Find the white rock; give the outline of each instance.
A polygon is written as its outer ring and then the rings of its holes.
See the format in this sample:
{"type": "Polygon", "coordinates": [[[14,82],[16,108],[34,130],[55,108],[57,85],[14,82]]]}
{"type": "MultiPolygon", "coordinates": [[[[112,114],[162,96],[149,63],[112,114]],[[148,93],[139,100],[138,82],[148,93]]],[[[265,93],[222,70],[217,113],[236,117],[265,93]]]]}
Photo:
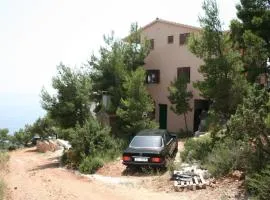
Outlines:
{"type": "Polygon", "coordinates": [[[57,139],[56,141],[58,145],[64,147],[66,149],[70,149],[72,147],[69,142],[69,141],[64,140],[60,139],[57,139]]]}

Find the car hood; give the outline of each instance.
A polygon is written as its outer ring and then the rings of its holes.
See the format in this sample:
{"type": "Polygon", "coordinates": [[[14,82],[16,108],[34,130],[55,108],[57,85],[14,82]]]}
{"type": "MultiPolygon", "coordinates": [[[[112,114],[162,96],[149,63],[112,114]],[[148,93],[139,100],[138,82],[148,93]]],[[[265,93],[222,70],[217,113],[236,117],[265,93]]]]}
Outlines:
{"type": "Polygon", "coordinates": [[[159,154],[163,149],[163,147],[157,148],[139,148],[129,147],[123,152],[126,153],[138,153],[153,154],[159,154]]]}

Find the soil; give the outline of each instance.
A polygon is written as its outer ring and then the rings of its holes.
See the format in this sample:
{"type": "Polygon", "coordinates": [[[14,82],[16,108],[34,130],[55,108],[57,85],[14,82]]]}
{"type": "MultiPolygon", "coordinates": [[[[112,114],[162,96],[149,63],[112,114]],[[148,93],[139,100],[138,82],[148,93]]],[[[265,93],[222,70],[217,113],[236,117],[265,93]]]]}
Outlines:
{"type": "MultiPolygon", "coordinates": [[[[132,170],[127,170],[125,166],[122,164],[119,158],[118,161],[114,161],[105,165],[97,171],[97,174],[105,176],[116,177],[128,177],[129,179],[138,180],[142,188],[148,188],[148,191],[160,192],[164,192],[172,194],[175,196],[182,197],[179,199],[184,199],[188,197],[188,199],[212,200],[227,199],[240,200],[247,199],[245,196],[243,186],[243,180],[238,176],[225,177],[218,180],[211,179],[211,187],[209,186],[205,189],[193,191],[189,190],[181,192],[175,192],[173,185],[173,181],[171,181],[171,176],[169,172],[160,171],[132,170]]],[[[184,141],[178,141],[178,152],[175,159],[177,162],[181,162],[180,154],[184,149],[184,141]]]]}
{"type": "Polygon", "coordinates": [[[99,177],[105,177],[110,176],[110,178],[129,180],[135,185],[126,183],[122,184],[113,182],[107,183],[103,181],[79,175],[73,171],[63,168],[59,166],[59,152],[38,153],[34,147],[15,151],[10,153],[9,169],[9,173],[4,177],[8,188],[6,200],[67,200],[93,199],[98,200],[105,199],[130,200],[137,200],[152,199],[159,200],[170,199],[193,200],[198,199],[202,200],[219,199],[238,199],[234,196],[240,192],[241,181],[237,181],[233,179],[229,179],[221,180],[219,184],[214,188],[210,187],[206,189],[194,191],[174,192],[172,185],[173,185],[168,172],[163,172],[145,173],[145,171],[131,172],[127,171],[121,163],[121,160],[116,161],[108,164],[98,171],[99,177]]]}

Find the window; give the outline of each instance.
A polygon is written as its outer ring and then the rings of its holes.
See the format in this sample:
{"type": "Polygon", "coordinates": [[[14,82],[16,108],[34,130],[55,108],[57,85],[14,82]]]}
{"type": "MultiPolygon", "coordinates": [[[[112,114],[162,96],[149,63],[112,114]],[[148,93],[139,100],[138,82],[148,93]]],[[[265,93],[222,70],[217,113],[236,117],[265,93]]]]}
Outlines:
{"type": "Polygon", "coordinates": [[[187,82],[190,83],[190,67],[181,67],[177,69],[177,77],[179,78],[181,76],[185,76],[187,78],[187,82]]]}
{"type": "Polygon", "coordinates": [[[171,36],[168,36],[168,44],[172,44],[174,42],[174,38],[172,34],[171,36]]]}
{"type": "Polygon", "coordinates": [[[166,145],[169,141],[170,141],[172,137],[171,136],[168,132],[165,132],[164,135],[164,141],[166,145]]]}
{"type": "Polygon", "coordinates": [[[154,39],[150,39],[150,49],[153,50],[154,48],[154,39]]]}
{"type": "Polygon", "coordinates": [[[187,39],[190,35],[190,33],[182,33],[184,34],[180,34],[180,41],[179,39],[180,45],[185,45],[187,39]]]}
{"type": "Polygon", "coordinates": [[[130,144],[130,147],[145,148],[150,148],[161,147],[163,146],[162,137],[160,136],[135,136],[132,140],[130,144]]]}
{"type": "Polygon", "coordinates": [[[149,84],[155,83],[159,83],[160,73],[160,71],[158,70],[147,70],[146,73],[146,83],[149,84]]]}

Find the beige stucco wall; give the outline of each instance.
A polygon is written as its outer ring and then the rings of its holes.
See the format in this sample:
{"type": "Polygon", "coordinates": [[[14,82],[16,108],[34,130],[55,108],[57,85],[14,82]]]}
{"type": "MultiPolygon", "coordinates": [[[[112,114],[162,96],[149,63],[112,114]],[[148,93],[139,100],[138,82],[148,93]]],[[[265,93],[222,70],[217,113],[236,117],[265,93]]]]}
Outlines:
{"type": "MultiPolygon", "coordinates": [[[[185,129],[184,120],[183,116],[178,116],[173,113],[170,108],[170,103],[168,99],[168,88],[170,84],[177,76],[177,68],[189,66],[190,68],[190,83],[188,87],[193,93],[193,98],[190,103],[192,109],[194,105],[194,99],[200,99],[199,92],[193,88],[192,83],[203,78],[198,71],[199,66],[203,64],[203,62],[189,51],[186,45],[179,45],[179,34],[181,33],[194,32],[199,30],[186,27],[182,27],[178,25],[167,24],[161,22],[157,22],[143,30],[143,37],[150,39],[154,39],[154,50],[152,50],[148,56],[145,61],[145,69],[160,69],[160,84],[148,84],[148,88],[150,93],[152,97],[155,101],[156,111],[156,119],[158,123],[159,117],[159,104],[167,104],[168,108],[167,113],[167,129],[173,132],[177,132],[181,129],[185,129]],[[167,38],[170,34],[174,36],[174,44],[167,44],[167,38]]],[[[189,130],[193,130],[194,109],[187,114],[187,119],[189,130]]]]}

